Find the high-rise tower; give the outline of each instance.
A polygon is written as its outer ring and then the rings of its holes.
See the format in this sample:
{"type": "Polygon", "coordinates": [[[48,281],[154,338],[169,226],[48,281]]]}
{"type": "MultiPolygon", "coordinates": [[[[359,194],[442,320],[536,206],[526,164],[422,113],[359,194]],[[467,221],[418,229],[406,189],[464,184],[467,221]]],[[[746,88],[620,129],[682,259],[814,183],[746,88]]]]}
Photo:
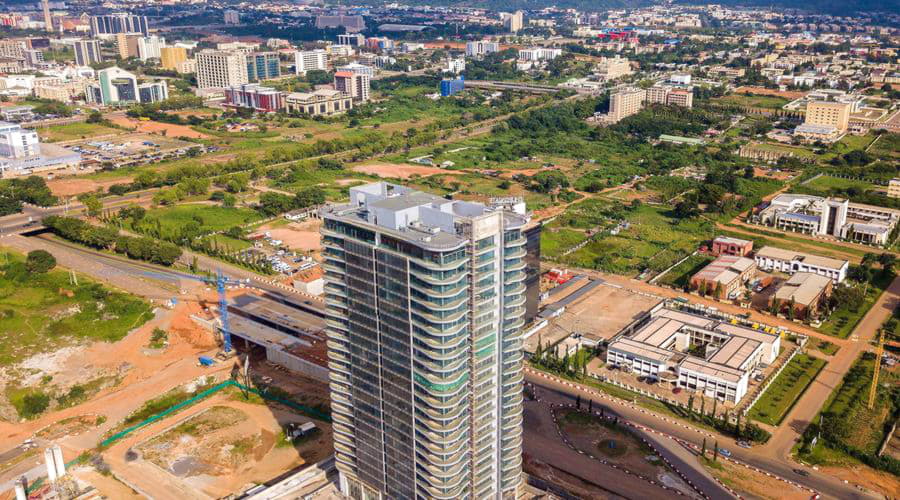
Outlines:
{"type": "Polygon", "coordinates": [[[455,201],[393,184],[375,183],[350,189],[350,203],[323,210],[328,343],[335,454],[342,491],[352,498],[421,498],[454,499],[516,498],[522,486],[523,334],[525,294],[526,215],[470,202],[455,201]]]}

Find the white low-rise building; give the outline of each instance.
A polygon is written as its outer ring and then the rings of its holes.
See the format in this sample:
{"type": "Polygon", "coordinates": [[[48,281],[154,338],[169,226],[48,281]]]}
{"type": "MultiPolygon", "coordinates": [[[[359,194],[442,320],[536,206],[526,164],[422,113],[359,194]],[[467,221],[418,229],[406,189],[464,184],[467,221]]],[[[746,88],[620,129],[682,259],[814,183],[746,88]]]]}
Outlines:
{"type": "Polygon", "coordinates": [[[620,334],[609,346],[607,352],[607,363],[620,367],[640,376],[648,376],[687,390],[703,392],[706,396],[736,404],[747,394],[751,373],[776,361],[780,350],[780,336],[773,334],[667,308],[662,308],[648,315],[643,325],[620,334]],[[703,357],[694,355],[699,350],[703,352],[703,357]]]}
{"type": "Polygon", "coordinates": [[[757,251],[754,257],[758,268],[765,271],[780,271],[791,275],[798,272],[808,272],[830,278],[835,284],[843,282],[846,277],[849,266],[849,261],[836,259],[773,247],[765,246],[757,251]]]}

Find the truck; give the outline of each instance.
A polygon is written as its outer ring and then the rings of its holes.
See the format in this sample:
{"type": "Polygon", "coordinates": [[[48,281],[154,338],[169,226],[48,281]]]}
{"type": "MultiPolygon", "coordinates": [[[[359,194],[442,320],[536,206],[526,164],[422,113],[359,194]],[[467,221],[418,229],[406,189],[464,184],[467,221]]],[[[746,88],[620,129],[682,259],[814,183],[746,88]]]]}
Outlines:
{"type": "Polygon", "coordinates": [[[318,427],[312,422],[307,422],[302,424],[290,423],[287,425],[286,434],[289,439],[294,440],[304,437],[316,431],[318,427]]]}
{"type": "Polygon", "coordinates": [[[215,360],[207,356],[199,356],[198,361],[199,361],[199,365],[207,367],[215,364],[215,360]]]}

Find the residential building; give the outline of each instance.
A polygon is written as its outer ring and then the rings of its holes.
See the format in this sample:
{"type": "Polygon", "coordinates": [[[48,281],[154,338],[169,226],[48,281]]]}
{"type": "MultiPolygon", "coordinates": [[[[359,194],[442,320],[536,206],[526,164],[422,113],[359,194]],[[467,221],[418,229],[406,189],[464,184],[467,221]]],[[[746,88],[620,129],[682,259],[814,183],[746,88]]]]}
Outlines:
{"type": "Polygon", "coordinates": [[[42,82],[36,82],[33,91],[34,96],[38,98],[55,100],[68,103],[73,101],[79,96],[84,94],[86,85],[96,83],[93,79],[81,78],[76,78],[68,81],[52,82],[53,81],[42,82]]]}
{"type": "Polygon", "coordinates": [[[328,66],[328,53],[323,49],[317,49],[308,51],[299,51],[295,52],[295,73],[298,75],[305,75],[307,71],[314,70],[326,71],[328,66]]]}
{"type": "Polygon", "coordinates": [[[518,59],[522,61],[533,61],[531,62],[551,60],[562,55],[562,49],[555,48],[535,47],[534,48],[522,49],[518,50],[518,59]]]}
{"type": "Polygon", "coordinates": [[[24,59],[24,52],[29,48],[24,40],[11,40],[7,39],[5,40],[0,40],[0,57],[7,58],[20,59],[24,59]]]}
{"type": "Polygon", "coordinates": [[[225,24],[235,25],[240,24],[240,12],[233,10],[226,10],[223,14],[223,20],[225,24]]]}
{"type": "Polygon", "coordinates": [[[514,34],[521,30],[524,26],[524,11],[519,10],[512,13],[501,13],[500,15],[506,31],[514,34]]]}
{"type": "Polygon", "coordinates": [[[188,74],[197,72],[197,67],[195,59],[189,59],[184,61],[177,63],[176,67],[176,71],[181,74],[188,74]]]}
{"type": "Polygon", "coordinates": [[[444,70],[445,73],[450,73],[455,75],[464,72],[466,67],[465,58],[461,57],[456,59],[450,58],[447,61],[447,65],[444,70]]]}
{"type": "Polygon", "coordinates": [[[891,198],[900,198],[900,178],[891,178],[888,184],[887,196],[891,198]]]}
{"type": "Polygon", "coordinates": [[[471,41],[466,43],[466,56],[471,57],[480,57],[492,53],[501,51],[499,43],[490,41],[483,40],[481,41],[471,41]]]}
{"type": "Polygon", "coordinates": [[[350,72],[357,75],[365,75],[369,77],[374,77],[375,71],[373,67],[362,64],[356,63],[351,63],[344,65],[335,67],[335,71],[340,72],[350,72]]]}
{"type": "Polygon", "coordinates": [[[159,102],[168,99],[168,91],[166,82],[161,80],[156,82],[142,84],[138,85],[138,91],[139,101],[142,103],[148,103],[159,102]]]}
{"type": "Polygon", "coordinates": [[[826,198],[810,195],[783,193],[772,199],[767,206],[751,217],[753,221],[788,231],[838,238],[867,244],[883,246],[889,244],[891,234],[900,219],[900,210],[849,202],[848,200],[836,198],[826,198]]]}
{"type": "Polygon", "coordinates": [[[0,119],[7,122],[18,123],[30,121],[34,118],[33,106],[8,106],[0,108],[0,119]]]}
{"type": "Polygon", "coordinates": [[[143,16],[131,15],[123,13],[118,13],[107,15],[91,16],[90,21],[90,32],[92,36],[107,35],[114,35],[120,33],[140,33],[146,36],[149,35],[149,26],[147,17],[143,16]]]}
{"type": "Polygon", "coordinates": [[[76,40],[73,45],[76,64],[80,66],[89,66],[103,61],[100,44],[99,40],[76,40]]]}
{"type": "Polygon", "coordinates": [[[39,155],[41,151],[39,138],[37,133],[33,130],[27,129],[23,129],[20,125],[7,122],[0,122],[0,157],[8,159],[19,159],[27,157],[39,155]]]}
{"type": "Polygon", "coordinates": [[[684,89],[674,89],[669,94],[667,98],[666,105],[673,105],[688,108],[692,108],[693,98],[693,91],[684,89]]]}
{"type": "Polygon", "coordinates": [[[281,75],[280,70],[279,55],[275,52],[255,52],[247,55],[247,69],[248,79],[250,82],[270,79],[275,78],[281,75]]]}
{"type": "Polygon", "coordinates": [[[769,308],[775,308],[777,313],[784,313],[799,319],[807,319],[817,314],[821,308],[825,305],[833,290],[833,281],[827,277],[818,274],[806,272],[795,272],[790,279],[784,282],[769,299],[769,308]]]}
{"type": "Polygon", "coordinates": [[[308,93],[290,93],[286,95],[284,99],[286,111],[290,113],[299,113],[311,116],[329,116],[344,113],[352,109],[353,104],[353,100],[351,96],[340,91],[329,89],[321,89],[308,93]]]}
{"type": "Polygon", "coordinates": [[[356,33],[346,33],[337,35],[337,44],[340,45],[349,46],[358,48],[364,46],[366,38],[362,34],[356,33]]]}
{"type": "Polygon", "coordinates": [[[688,108],[692,108],[693,98],[693,92],[691,88],[683,88],[662,84],[658,84],[646,89],[646,96],[645,101],[647,104],[656,103],[668,105],[674,105],[688,108]]]}
{"type": "Polygon", "coordinates": [[[350,204],[327,207],[321,212],[324,219],[326,325],[336,464],[342,493],[351,498],[517,498],[523,486],[522,455],[524,285],[526,244],[522,231],[529,219],[523,214],[416,191],[406,187],[382,182],[350,188],[350,204]]]}
{"type": "Polygon", "coordinates": [[[721,255],[691,277],[691,288],[695,290],[701,290],[717,299],[733,299],[738,298],[744,285],[756,275],[756,265],[753,260],[745,257],[733,255],[721,255]]]}
{"type": "Polygon", "coordinates": [[[688,391],[697,391],[708,397],[735,404],[748,393],[750,375],[758,368],[776,361],[780,348],[780,336],[714,319],[663,307],[653,310],[636,325],[630,325],[613,339],[607,350],[607,363],[625,369],[638,376],[651,377],[668,386],[682,388],[688,391]],[[694,355],[699,349],[704,356],[694,355]]]}
{"type": "Polygon", "coordinates": [[[600,61],[596,65],[594,73],[598,76],[608,81],[632,74],[632,71],[630,62],[627,58],[623,58],[617,55],[617,56],[611,58],[607,57],[602,57],[600,61]]]}
{"type": "Polygon", "coordinates": [[[637,113],[643,108],[643,104],[645,93],[642,89],[634,88],[628,88],[612,93],[610,97],[610,107],[607,121],[611,123],[615,123],[626,117],[637,113]]]}
{"type": "Polygon", "coordinates": [[[237,52],[210,50],[202,50],[196,54],[196,75],[199,89],[231,87],[249,83],[247,65],[247,55],[237,52]]]}
{"type": "Polygon", "coordinates": [[[465,89],[465,84],[464,79],[460,78],[456,79],[443,79],[440,83],[440,93],[442,97],[447,97],[462,91],[465,89]]]}
{"type": "Polygon", "coordinates": [[[849,266],[849,261],[819,256],[791,250],[787,250],[769,246],[765,246],[757,251],[754,258],[759,269],[766,271],[778,271],[790,274],[800,272],[811,273],[823,276],[832,280],[835,284],[843,282],[846,277],[849,266]]]}
{"type": "Polygon", "coordinates": [[[150,59],[161,59],[161,50],[166,44],[165,39],[155,35],[147,37],[142,37],[138,39],[137,48],[138,56],[142,61],[146,61],[150,59]]]}
{"type": "Polygon", "coordinates": [[[116,47],[119,59],[127,59],[133,57],[138,57],[138,40],[144,36],[139,33],[123,33],[125,32],[115,34],[116,47]]]}
{"type": "Polygon", "coordinates": [[[231,87],[225,89],[225,101],[224,106],[238,108],[248,108],[258,112],[272,113],[284,108],[284,98],[281,92],[269,87],[260,86],[259,84],[242,84],[242,85],[231,87]]]}
{"type": "Polygon", "coordinates": [[[334,74],[334,86],[336,90],[343,92],[349,95],[357,102],[364,102],[368,100],[370,96],[370,76],[363,74],[357,74],[347,71],[339,71],[334,74]]]}
{"type": "Polygon", "coordinates": [[[223,51],[241,52],[248,55],[258,50],[261,44],[254,42],[232,41],[230,42],[216,43],[216,50],[223,51]]]}
{"type": "Polygon", "coordinates": [[[165,69],[178,71],[178,65],[187,60],[187,50],[182,47],[170,46],[172,47],[160,47],[161,68],[165,69]]]}
{"type": "Polygon", "coordinates": [[[731,255],[743,257],[747,257],[751,254],[753,247],[753,242],[748,240],[724,236],[717,236],[713,241],[711,247],[712,254],[717,256],[724,255],[731,255]]]}

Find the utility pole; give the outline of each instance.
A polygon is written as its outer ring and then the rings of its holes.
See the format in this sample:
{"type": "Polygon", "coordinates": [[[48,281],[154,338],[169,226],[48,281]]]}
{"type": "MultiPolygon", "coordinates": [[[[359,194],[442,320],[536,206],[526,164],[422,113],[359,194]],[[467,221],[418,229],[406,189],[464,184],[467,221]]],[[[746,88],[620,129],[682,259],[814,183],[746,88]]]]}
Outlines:
{"type": "Polygon", "coordinates": [[[873,410],[877,392],[877,388],[880,371],[881,359],[883,354],[884,338],[884,331],[883,327],[880,331],[878,343],[876,351],[876,356],[874,362],[873,376],[868,401],[868,409],[873,410]]]}

